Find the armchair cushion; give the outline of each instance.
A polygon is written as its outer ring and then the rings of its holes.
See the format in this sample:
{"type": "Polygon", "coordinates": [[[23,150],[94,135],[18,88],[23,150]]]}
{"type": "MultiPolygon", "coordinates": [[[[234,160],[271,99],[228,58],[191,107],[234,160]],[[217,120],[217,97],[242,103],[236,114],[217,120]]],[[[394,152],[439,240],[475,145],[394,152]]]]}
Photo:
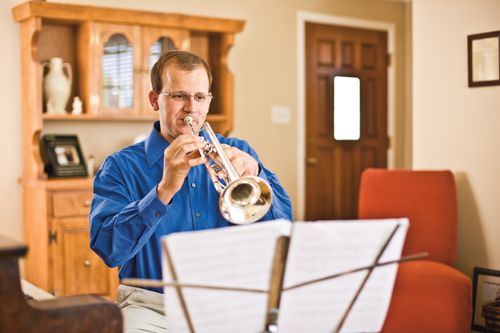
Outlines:
{"type": "Polygon", "coordinates": [[[389,310],[382,332],[387,333],[398,333],[402,332],[409,333],[470,333],[471,311],[472,307],[471,302],[472,289],[470,279],[462,273],[451,267],[441,263],[426,260],[424,261],[407,262],[399,265],[397,277],[389,310]]]}

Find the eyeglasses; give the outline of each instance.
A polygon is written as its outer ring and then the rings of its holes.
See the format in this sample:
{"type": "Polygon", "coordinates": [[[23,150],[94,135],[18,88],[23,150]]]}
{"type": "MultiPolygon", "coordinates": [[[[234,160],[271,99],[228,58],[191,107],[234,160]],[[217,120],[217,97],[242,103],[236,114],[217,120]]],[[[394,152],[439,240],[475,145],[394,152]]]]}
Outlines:
{"type": "Polygon", "coordinates": [[[162,92],[164,91],[160,92],[159,93],[170,97],[174,102],[183,103],[188,102],[192,96],[194,100],[194,101],[199,104],[206,104],[211,101],[213,97],[211,93],[207,93],[209,94],[199,92],[192,94],[183,91],[169,92],[162,92]]]}

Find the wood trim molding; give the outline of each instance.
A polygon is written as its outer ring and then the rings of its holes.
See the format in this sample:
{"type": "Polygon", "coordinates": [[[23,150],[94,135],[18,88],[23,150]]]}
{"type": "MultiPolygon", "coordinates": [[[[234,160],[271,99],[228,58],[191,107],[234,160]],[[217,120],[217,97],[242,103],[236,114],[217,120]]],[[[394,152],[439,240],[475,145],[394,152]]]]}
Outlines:
{"type": "Polygon", "coordinates": [[[178,28],[182,27],[187,29],[217,32],[235,33],[243,30],[245,22],[242,20],[237,20],[178,14],[161,13],[114,8],[109,8],[90,6],[64,4],[60,3],[52,3],[37,1],[31,1],[19,5],[13,8],[13,13],[14,19],[18,22],[26,20],[32,17],[38,17],[46,19],[65,20],[78,22],[91,20],[100,21],[105,21],[109,23],[141,24],[151,26],[178,28]]]}

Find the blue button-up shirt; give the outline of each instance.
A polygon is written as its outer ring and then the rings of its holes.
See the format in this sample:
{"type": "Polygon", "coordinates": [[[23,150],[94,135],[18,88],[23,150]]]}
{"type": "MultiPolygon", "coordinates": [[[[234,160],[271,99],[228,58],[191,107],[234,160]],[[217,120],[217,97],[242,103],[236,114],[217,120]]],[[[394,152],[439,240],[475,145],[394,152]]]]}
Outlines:
{"type": "MultiPolygon", "coordinates": [[[[192,167],[180,190],[176,193],[169,204],[165,205],[157,198],[156,187],[162,178],[164,161],[163,154],[169,144],[160,134],[157,121],[146,140],[118,151],[107,158],[97,173],[94,180],[94,193],[90,216],[90,230],[91,248],[111,267],[120,266],[119,278],[130,278],[161,279],[161,254],[160,237],[175,232],[199,230],[229,226],[232,225],[221,216],[218,205],[219,194],[215,189],[204,165],[192,167]]],[[[264,167],[251,147],[244,141],[233,138],[225,138],[218,135],[219,141],[247,152],[258,161],[260,168],[260,176],[271,185],[273,192],[273,202],[270,210],[261,220],[268,220],[283,218],[292,220],[291,200],[275,175],[264,167]]]]}

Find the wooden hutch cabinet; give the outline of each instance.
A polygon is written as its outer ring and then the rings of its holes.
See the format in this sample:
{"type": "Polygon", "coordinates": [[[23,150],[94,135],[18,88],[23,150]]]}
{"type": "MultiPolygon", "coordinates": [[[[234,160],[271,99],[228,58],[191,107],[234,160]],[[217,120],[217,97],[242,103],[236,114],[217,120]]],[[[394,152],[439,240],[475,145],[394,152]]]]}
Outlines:
{"type": "Polygon", "coordinates": [[[203,56],[211,66],[214,77],[212,91],[215,96],[207,119],[218,132],[226,134],[233,128],[233,78],[227,66],[227,54],[234,41],[234,35],[243,29],[244,21],[174,14],[30,1],[12,8],[14,19],[21,24],[21,52],[23,132],[23,170],[21,182],[23,189],[24,233],[29,250],[25,263],[25,278],[32,283],[58,296],[91,293],[114,298],[118,281],[116,269],[109,269],[89,248],[89,209],[92,198],[92,178],[49,178],[45,170],[39,147],[44,128],[49,122],[68,121],[75,124],[79,122],[152,121],[158,117],[149,107],[147,95],[150,88],[149,72],[152,65],[162,52],[172,48],[190,50],[203,56]],[[74,97],[79,96],[83,103],[83,114],[50,114],[46,112],[43,94],[44,62],[54,57],[60,57],[72,67],[73,77],[70,98],[66,110],[74,97]]]}

